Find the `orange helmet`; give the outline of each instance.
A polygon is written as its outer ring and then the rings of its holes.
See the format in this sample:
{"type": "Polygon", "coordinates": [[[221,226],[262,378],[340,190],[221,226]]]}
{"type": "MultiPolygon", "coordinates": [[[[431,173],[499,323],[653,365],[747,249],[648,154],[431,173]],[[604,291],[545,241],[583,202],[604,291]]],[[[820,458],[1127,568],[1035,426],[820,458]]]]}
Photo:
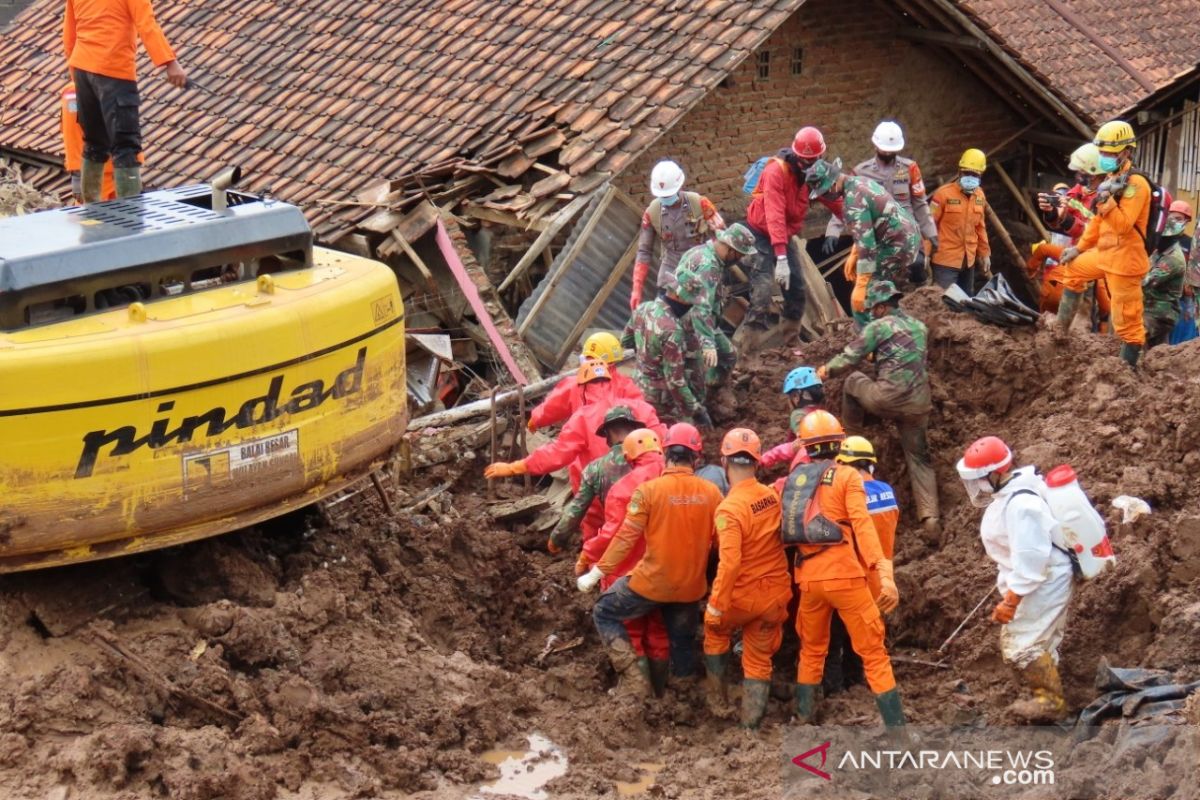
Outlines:
{"type": "Polygon", "coordinates": [[[800,423],[796,436],[805,447],[828,442],[841,442],[845,437],[845,432],[841,424],[833,414],[824,410],[815,410],[806,415],[800,423]]]}
{"type": "Polygon", "coordinates": [[[598,359],[586,359],[581,364],[577,373],[577,383],[582,386],[595,380],[611,380],[611,374],[608,366],[602,361],[598,359]]]}
{"type": "Polygon", "coordinates": [[[1176,200],[1170,204],[1169,211],[1171,213],[1178,213],[1183,215],[1189,220],[1193,219],[1194,213],[1191,205],[1186,200],[1176,200]]]}
{"type": "Polygon", "coordinates": [[[746,455],[752,458],[757,462],[761,460],[761,440],[755,432],[746,428],[736,428],[728,431],[722,441],[720,452],[722,456],[746,455]]]}
{"type": "Polygon", "coordinates": [[[641,456],[649,452],[662,453],[662,448],[658,436],[652,430],[645,428],[640,428],[627,435],[622,444],[622,450],[627,462],[632,464],[641,456]]]}

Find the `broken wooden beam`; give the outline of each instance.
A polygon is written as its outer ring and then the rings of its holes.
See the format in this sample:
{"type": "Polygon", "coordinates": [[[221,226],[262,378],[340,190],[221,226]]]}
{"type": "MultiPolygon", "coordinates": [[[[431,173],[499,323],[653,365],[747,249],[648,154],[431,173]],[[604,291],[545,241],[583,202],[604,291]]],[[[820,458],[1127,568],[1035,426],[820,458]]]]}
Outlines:
{"type": "Polygon", "coordinates": [[[512,501],[508,501],[491,505],[488,509],[488,514],[496,521],[504,521],[532,516],[550,507],[552,501],[542,494],[533,494],[512,501]]]}

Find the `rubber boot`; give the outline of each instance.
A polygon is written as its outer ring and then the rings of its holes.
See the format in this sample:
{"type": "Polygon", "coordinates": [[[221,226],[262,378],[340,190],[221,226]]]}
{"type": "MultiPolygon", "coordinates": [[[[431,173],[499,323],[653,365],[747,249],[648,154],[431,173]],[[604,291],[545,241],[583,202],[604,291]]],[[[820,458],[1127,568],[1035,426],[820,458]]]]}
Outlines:
{"type": "Polygon", "coordinates": [[[649,659],[649,679],[655,696],[660,697],[664,696],[666,690],[669,672],[670,663],[668,659],[649,659]]]}
{"type": "Polygon", "coordinates": [[[909,733],[900,695],[897,687],[876,695],[876,702],[889,737],[894,742],[900,744],[908,744],[912,742],[912,738],[909,733]]]}
{"type": "Polygon", "coordinates": [[[1119,354],[1121,359],[1127,363],[1132,369],[1136,371],[1139,357],[1143,348],[1139,345],[1122,342],[1119,354]]]}
{"type": "Polygon", "coordinates": [[[783,318],[780,322],[777,334],[780,341],[783,346],[790,347],[798,346],[801,342],[800,338],[801,332],[801,321],[783,318]]]}
{"type": "Polygon", "coordinates": [[[618,637],[607,648],[610,661],[618,676],[618,683],[614,690],[614,696],[621,697],[644,698],[650,694],[650,685],[647,677],[648,671],[643,673],[638,656],[629,641],[618,637]]]}
{"type": "Polygon", "coordinates": [[[771,687],[769,681],[750,679],[744,679],[742,685],[741,712],[740,727],[747,729],[757,729],[765,713],[771,687]]]}
{"type": "Polygon", "coordinates": [[[722,719],[727,719],[733,716],[732,708],[729,703],[724,679],[729,657],[728,653],[714,655],[704,654],[705,673],[704,686],[706,707],[713,716],[722,719]]]}
{"type": "Polygon", "coordinates": [[[1075,315],[1082,294],[1065,288],[1059,303],[1057,315],[1057,333],[1060,338],[1066,338],[1075,315]]]}
{"type": "Polygon", "coordinates": [[[817,699],[819,684],[807,684],[797,683],[794,687],[794,711],[797,723],[804,725],[813,724],[816,715],[817,699]]]}
{"type": "Polygon", "coordinates": [[[142,186],[139,166],[114,168],[114,183],[118,199],[141,195],[142,186]]]}
{"type": "Polygon", "coordinates": [[[103,183],[105,164],[83,159],[81,167],[81,192],[84,203],[100,202],[103,183]]]}
{"type": "Polygon", "coordinates": [[[1019,672],[1020,679],[1033,690],[1033,698],[1020,700],[1010,705],[1008,711],[1024,721],[1048,723],[1057,722],[1066,716],[1067,710],[1060,677],[1057,667],[1049,653],[1042,653],[1035,661],[1019,672]]]}

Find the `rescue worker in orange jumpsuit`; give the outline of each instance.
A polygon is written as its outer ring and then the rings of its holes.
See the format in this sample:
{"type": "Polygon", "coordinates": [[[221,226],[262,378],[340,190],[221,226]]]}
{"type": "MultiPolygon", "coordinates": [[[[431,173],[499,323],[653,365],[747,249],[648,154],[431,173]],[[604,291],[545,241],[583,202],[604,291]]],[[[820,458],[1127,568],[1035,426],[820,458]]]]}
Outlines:
{"type": "MultiPolygon", "coordinates": [[[[884,557],[889,560],[894,560],[895,538],[899,517],[899,510],[893,487],[875,476],[877,460],[872,443],[862,436],[848,436],[841,444],[836,461],[854,467],[862,477],[867,496],[867,507],[876,530],[884,557]]],[[[846,628],[839,615],[835,614],[831,621],[830,648],[825,664],[822,686],[827,696],[863,681],[863,663],[850,646],[846,628]]],[[[881,589],[878,571],[867,571],[868,581],[872,596],[878,601],[881,589]]]]}
{"type": "Polygon", "coordinates": [[[609,367],[610,383],[599,383],[581,384],[578,380],[578,374],[563,377],[542,401],[531,412],[526,427],[531,432],[565,421],[578,409],[600,398],[601,392],[611,392],[615,397],[645,400],[643,393],[631,379],[619,371],[616,365],[623,359],[624,351],[617,337],[605,330],[591,334],[585,341],[580,357],[581,364],[589,360],[599,360],[609,367]]]}
{"type": "Polygon", "coordinates": [[[1149,271],[1149,258],[1146,247],[1152,186],[1145,178],[1133,172],[1132,155],[1137,139],[1130,123],[1118,120],[1106,123],[1098,130],[1094,143],[1101,151],[1100,167],[1109,175],[1098,189],[1094,216],[1088,223],[1078,244],[1064,251],[1062,258],[1064,290],[1058,311],[1058,334],[1065,339],[1087,281],[1105,279],[1112,296],[1112,321],[1115,333],[1122,341],[1120,357],[1135,369],[1144,344],[1142,280],[1149,271]]]}
{"type": "Polygon", "coordinates": [[[817,519],[804,519],[812,509],[797,500],[806,494],[819,509],[825,525],[840,528],[840,541],[822,544],[798,544],[800,557],[793,576],[801,594],[797,623],[801,646],[795,691],[795,714],[802,724],[813,723],[829,644],[831,616],[837,610],[845,623],[853,648],[863,659],[868,684],[874,695],[885,725],[892,734],[903,734],[906,721],[885,643],[885,629],[882,613],[889,613],[900,604],[891,561],[884,556],[868,507],[864,480],[855,468],[834,462],[845,434],[840,422],[827,411],[811,412],[801,424],[802,441],[813,464],[799,466],[787,478],[782,496],[785,528],[803,519],[802,528],[812,530],[817,519]],[[878,602],[872,597],[868,575],[876,571],[881,587],[878,602]]]}
{"type": "MultiPolygon", "coordinates": [[[[630,472],[617,481],[609,491],[604,502],[605,524],[595,536],[584,542],[580,561],[587,565],[581,570],[577,568],[577,574],[583,574],[602,557],[623,522],[634,491],[645,482],[662,474],[664,460],[659,437],[652,431],[643,427],[627,435],[622,445],[625,458],[632,468],[630,472]]],[[[669,662],[669,641],[660,611],[654,610],[642,617],[624,620],[624,625],[638,659],[639,672],[645,680],[636,684],[643,695],[652,687],[655,695],[661,695],[666,685],[669,662]]],[[[599,582],[602,591],[630,572],[645,552],[645,539],[639,539],[624,560],[599,582]]]]}
{"type": "Polygon", "coordinates": [[[750,429],[736,428],[726,433],[721,446],[722,462],[731,485],[727,496],[717,508],[715,520],[719,552],[718,568],[704,616],[705,690],[709,710],[721,718],[729,715],[724,679],[730,653],[732,633],[741,628],[743,685],[740,723],[743,728],[756,729],[764,715],[769,695],[772,659],[780,647],[792,592],[787,559],[779,535],[781,512],[778,494],[756,479],[757,462],[761,456],[761,439],[750,429]]]}
{"type": "Polygon", "coordinates": [[[173,87],[187,87],[187,77],[155,19],[150,0],[67,0],[63,26],[63,45],[76,90],[79,123],[83,130],[84,146],[81,168],[81,193],[85,202],[96,202],[101,198],[103,173],[110,156],[113,162],[115,191],[119,198],[141,193],[139,155],[142,148],[138,109],[140,101],[136,76],[136,37],[141,39],[152,62],[165,70],[165,78],[173,87]]]}
{"type": "Polygon", "coordinates": [[[982,151],[972,148],[963,152],[959,164],[959,173],[956,179],[939,187],[930,198],[930,208],[937,227],[937,247],[932,254],[931,259],[934,282],[944,290],[956,282],[969,296],[975,293],[976,266],[984,279],[990,274],[991,254],[986,227],[986,215],[987,201],[979,182],[986,167],[986,157],[982,151]]]}
{"type": "MultiPolygon", "coordinates": [[[[1037,200],[1044,224],[1051,230],[1051,242],[1042,241],[1034,245],[1027,263],[1027,275],[1041,284],[1039,311],[1056,313],[1062,296],[1062,268],[1060,263],[1064,250],[1078,242],[1093,214],[1097,188],[1106,176],[1099,166],[1100,150],[1089,141],[1075,150],[1070,157],[1069,167],[1075,174],[1076,184],[1066,190],[1065,195],[1058,193],[1039,193],[1037,200]]],[[[1106,331],[1111,313],[1111,300],[1105,281],[1098,281],[1094,284],[1097,310],[1096,330],[1106,331]]]]}
{"type": "Polygon", "coordinates": [[[664,442],[667,467],[661,476],[637,487],[629,503],[624,521],[600,561],[576,582],[580,591],[589,592],[606,575],[614,573],[644,535],[645,553],[629,575],[621,578],[601,595],[593,609],[593,621],[619,679],[617,695],[637,695],[641,693],[636,655],[622,622],[660,609],[668,632],[672,675],[682,678],[694,677],[697,664],[695,634],[699,618],[699,602],[707,592],[706,570],[714,539],[714,514],[723,497],[718,487],[692,473],[702,454],[702,440],[695,426],[680,422],[671,428],[664,442]]]}
{"type": "MultiPolygon", "coordinates": [[[[64,149],[64,169],[70,174],[72,197],[76,204],[82,204],[82,182],[80,173],[83,156],[83,131],[78,122],[77,109],[77,98],[74,82],[70,81],[63,88],[60,97],[60,107],[61,127],[64,149]]],[[[104,165],[101,193],[99,200],[111,200],[117,196],[113,180],[113,168],[111,158],[104,165]]]]}

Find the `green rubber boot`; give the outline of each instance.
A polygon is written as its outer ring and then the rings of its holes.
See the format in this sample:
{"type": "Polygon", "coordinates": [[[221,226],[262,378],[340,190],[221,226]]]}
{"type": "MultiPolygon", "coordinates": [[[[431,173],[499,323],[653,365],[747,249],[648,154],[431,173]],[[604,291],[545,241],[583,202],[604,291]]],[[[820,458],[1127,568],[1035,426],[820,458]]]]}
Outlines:
{"type": "Polygon", "coordinates": [[[668,679],[670,663],[668,659],[649,659],[649,678],[654,693],[656,697],[660,697],[664,696],[666,690],[668,679]]]}
{"type": "Polygon", "coordinates": [[[1064,337],[1068,334],[1071,324],[1074,319],[1076,312],[1082,293],[1075,292],[1064,288],[1064,290],[1058,306],[1057,318],[1058,332],[1060,336],[1064,337]]]}
{"type": "Polygon", "coordinates": [[[1142,347],[1136,344],[1122,343],[1119,354],[1121,359],[1127,363],[1136,372],[1139,358],[1142,351],[1142,347]]]}
{"type": "Polygon", "coordinates": [[[733,715],[733,710],[729,703],[724,679],[729,659],[729,652],[715,655],[704,654],[705,671],[704,688],[706,706],[711,714],[720,719],[730,719],[733,715]]]}
{"type": "Polygon", "coordinates": [[[889,737],[895,743],[901,745],[915,744],[915,739],[909,732],[898,688],[893,689],[876,695],[876,702],[889,737]]]}
{"type": "Polygon", "coordinates": [[[817,693],[821,685],[797,683],[794,687],[794,712],[798,723],[804,725],[813,724],[816,715],[817,693]]]}
{"type": "Polygon", "coordinates": [[[765,713],[770,691],[770,682],[756,679],[744,679],[741,703],[741,714],[740,727],[747,729],[757,729],[760,724],[765,713]]]}
{"type": "Polygon", "coordinates": [[[100,202],[102,189],[105,164],[83,159],[81,167],[81,192],[84,203],[100,202]]]}
{"type": "Polygon", "coordinates": [[[114,169],[114,183],[118,199],[141,195],[142,185],[140,174],[140,166],[132,167],[118,167],[114,169]]]}

